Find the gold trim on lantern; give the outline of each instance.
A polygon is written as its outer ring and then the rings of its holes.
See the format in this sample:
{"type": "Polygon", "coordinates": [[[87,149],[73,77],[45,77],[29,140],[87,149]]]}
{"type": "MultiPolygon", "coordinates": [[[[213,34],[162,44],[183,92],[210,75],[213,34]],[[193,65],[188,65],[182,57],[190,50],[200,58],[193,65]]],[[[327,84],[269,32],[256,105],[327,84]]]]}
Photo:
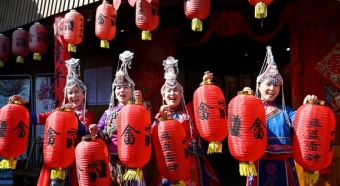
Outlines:
{"type": "Polygon", "coordinates": [[[23,102],[15,100],[13,101],[14,100],[10,100],[6,103],[10,104],[14,104],[23,105],[23,102]]]}
{"type": "Polygon", "coordinates": [[[68,44],[68,51],[71,52],[76,52],[76,45],[72,44],[68,44]]]}
{"type": "Polygon", "coordinates": [[[51,170],[50,177],[52,179],[58,179],[65,180],[66,174],[66,173],[65,169],[64,169],[60,167],[59,168],[55,168],[51,170]]]}
{"type": "Polygon", "coordinates": [[[325,104],[325,101],[321,100],[307,100],[307,102],[305,103],[309,104],[313,104],[318,105],[325,106],[326,102],[325,104]]]}
{"type": "Polygon", "coordinates": [[[38,53],[34,53],[33,56],[34,61],[35,60],[39,60],[40,62],[41,58],[41,55],[38,53]]]}
{"type": "Polygon", "coordinates": [[[213,141],[209,143],[207,154],[216,153],[222,153],[222,143],[219,141],[213,141]]]}
{"type": "Polygon", "coordinates": [[[152,35],[150,31],[142,31],[142,40],[152,40],[152,35]]]}
{"type": "Polygon", "coordinates": [[[107,40],[101,40],[100,45],[101,48],[105,48],[109,49],[109,41],[107,40]]]}
{"type": "Polygon", "coordinates": [[[16,158],[4,158],[0,163],[0,169],[10,169],[15,170],[16,168],[17,162],[16,158]]]}
{"type": "Polygon", "coordinates": [[[17,56],[16,61],[18,63],[24,63],[24,58],[20,56],[17,56]]]}
{"type": "Polygon", "coordinates": [[[128,169],[128,170],[123,176],[124,180],[135,180],[137,181],[142,179],[143,175],[143,173],[141,169],[139,168],[135,168],[137,169],[128,169]]]}
{"type": "Polygon", "coordinates": [[[256,168],[253,162],[240,162],[239,165],[239,171],[241,176],[257,176],[256,168]]]}
{"type": "Polygon", "coordinates": [[[263,2],[258,2],[255,7],[255,18],[261,19],[266,17],[267,15],[267,5],[263,2]]]}
{"type": "Polygon", "coordinates": [[[2,61],[0,61],[0,67],[4,67],[4,62],[2,61]]]}
{"type": "Polygon", "coordinates": [[[239,92],[236,94],[241,95],[254,95],[254,92],[251,90],[245,90],[241,91],[237,91],[239,92]]]}
{"type": "Polygon", "coordinates": [[[174,186],[185,186],[186,185],[184,181],[182,180],[179,181],[171,182],[171,185],[174,186]]]}
{"type": "Polygon", "coordinates": [[[201,20],[197,18],[194,18],[191,23],[191,29],[194,31],[202,31],[203,29],[203,24],[201,20]]]}
{"type": "Polygon", "coordinates": [[[200,86],[205,85],[211,85],[215,84],[211,81],[204,81],[199,84],[200,86]]]}

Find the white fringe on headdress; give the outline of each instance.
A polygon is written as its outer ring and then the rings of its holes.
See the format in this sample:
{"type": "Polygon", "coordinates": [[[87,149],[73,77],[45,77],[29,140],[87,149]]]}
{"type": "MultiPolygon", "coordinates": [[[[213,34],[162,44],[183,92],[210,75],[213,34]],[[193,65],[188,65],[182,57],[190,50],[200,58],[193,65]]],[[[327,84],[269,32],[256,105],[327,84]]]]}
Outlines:
{"type": "Polygon", "coordinates": [[[278,70],[277,67],[276,63],[275,63],[271,48],[272,47],[268,46],[266,47],[267,51],[266,56],[264,61],[260,72],[257,78],[256,88],[256,92],[255,95],[260,98],[261,98],[258,85],[263,82],[267,80],[269,80],[270,83],[277,84],[281,85],[282,95],[282,108],[284,113],[285,119],[289,126],[292,126],[288,116],[286,112],[285,101],[284,96],[283,83],[283,79],[278,70]]]}

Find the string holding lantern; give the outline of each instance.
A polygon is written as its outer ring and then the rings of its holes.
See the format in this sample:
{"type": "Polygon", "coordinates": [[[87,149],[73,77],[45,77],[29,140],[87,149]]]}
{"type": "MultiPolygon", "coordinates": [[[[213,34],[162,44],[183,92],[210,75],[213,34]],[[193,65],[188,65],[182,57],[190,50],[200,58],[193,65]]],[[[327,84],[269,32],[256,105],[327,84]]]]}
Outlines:
{"type": "Polygon", "coordinates": [[[260,19],[261,19],[261,28],[263,25],[263,17],[264,19],[267,15],[267,6],[271,3],[272,3],[273,0],[248,0],[248,2],[254,6],[255,6],[255,18],[260,19]]]}
{"type": "Polygon", "coordinates": [[[190,155],[188,147],[188,140],[184,129],[181,123],[177,120],[174,120],[172,117],[168,116],[165,118],[159,118],[159,120],[156,124],[152,129],[152,137],[153,143],[156,153],[157,165],[161,175],[172,182],[172,185],[181,186],[185,186],[184,179],[190,172],[190,155]]]}
{"type": "Polygon", "coordinates": [[[8,60],[10,51],[10,43],[9,39],[5,36],[6,35],[0,34],[0,67],[3,67],[4,66],[4,62],[8,60]]]}
{"type": "Polygon", "coordinates": [[[333,155],[334,151],[335,139],[335,122],[336,124],[335,116],[332,110],[326,106],[324,101],[307,101],[307,104],[300,106],[296,112],[294,120],[293,148],[292,152],[295,160],[304,170],[301,177],[307,185],[317,183],[319,176],[319,170],[323,169],[329,166],[332,160],[333,155]]]}
{"type": "Polygon", "coordinates": [[[109,41],[113,39],[115,37],[116,31],[116,26],[117,12],[114,6],[110,4],[105,0],[103,0],[103,4],[99,5],[96,11],[96,12],[95,33],[98,38],[101,39],[100,46],[102,48],[109,48],[109,41]]]}
{"type": "Polygon", "coordinates": [[[87,135],[82,137],[82,141],[78,144],[75,150],[75,154],[77,170],[78,179],[79,185],[101,185],[103,186],[110,185],[111,180],[110,175],[109,162],[107,146],[103,140],[97,138],[97,136],[91,135],[87,135]]]}
{"type": "Polygon", "coordinates": [[[76,52],[76,45],[82,42],[84,29],[84,21],[83,17],[80,13],[75,10],[70,10],[70,12],[66,13],[64,19],[64,28],[63,35],[66,42],[68,42],[68,51],[72,52],[76,52]]]}
{"type": "Polygon", "coordinates": [[[123,176],[125,180],[141,180],[143,176],[142,168],[149,160],[151,156],[151,150],[152,146],[151,141],[151,120],[150,115],[147,109],[140,102],[132,103],[131,100],[128,104],[121,109],[118,115],[117,128],[118,144],[117,142],[118,150],[118,155],[121,162],[128,167],[127,172],[123,176]]]}
{"type": "Polygon", "coordinates": [[[241,176],[257,176],[256,168],[253,162],[262,157],[265,152],[266,148],[267,140],[267,134],[266,121],[265,110],[262,102],[258,97],[254,96],[253,91],[239,91],[237,96],[233,97],[228,106],[228,143],[230,152],[233,157],[240,161],[239,166],[239,171],[241,176]]]}
{"type": "Polygon", "coordinates": [[[22,28],[19,28],[13,32],[12,39],[12,51],[15,56],[17,56],[16,58],[16,62],[19,63],[24,63],[24,57],[26,57],[29,53],[29,33],[22,28]]]}
{"type": "Polygon", "coordinates": [[[194,107],[195,119],[198,131],[202,138],[209,142],[208,150],[207,154],[214,153],[222,153],[222,145],[221,141],[228,136],[227,125],[227,108],[224,96],[222,91],[219,87],[215,85],[210,81],[205,81],[200,84],[200,87],[195,90],[193,99],[194,107]]]}
{"type": "Polygon", "coordinates": [[[209,16],[210,12],[210,0],[187,0],[185,1],[184,2],[184,10],[186,17],[187,17],[192,20],[191,27],[192,30],[195,31],[202,31],[203,29],[203,25],[202,21],[206,19],[209,16]]]}
{"type": "Polygon", "coordinates": [[[35,22],[29,29],[29,49],[34,53],[33,55],[33,59],[36,60],[41,60],[41,54],[45,53],[47,46],[47,31],[46,27],[39,23],[40,22],[35,22]]]}
{"type": "Polygon", "coordinates": [[[29,133],[30,129],[29,120],[29,113],[27,109],[23,106],[21,102],[15,101],[9,101],[7,105],[3,106],[0,113],[0,156],[4,157],[0,164],[0,169],[10,169],[15,170],[17,162],[16,158],[24,153],[27,147],[29,133]]]}
{"type": "Polygon", "coordinates": [[[50,114],[46,120],[46,123],[44,133],[45,139],[44,137],[43,150],[44,162],[50,167],[52,168],[50,178],[53,179],[58,179],[65,180],[65,170],[68,166],[72,164],[75,159],[75,148],[76,136],[78,129],[78,120],[74,113],[73,109],[66,109],[58,108],[51,114],[50,114]]]}

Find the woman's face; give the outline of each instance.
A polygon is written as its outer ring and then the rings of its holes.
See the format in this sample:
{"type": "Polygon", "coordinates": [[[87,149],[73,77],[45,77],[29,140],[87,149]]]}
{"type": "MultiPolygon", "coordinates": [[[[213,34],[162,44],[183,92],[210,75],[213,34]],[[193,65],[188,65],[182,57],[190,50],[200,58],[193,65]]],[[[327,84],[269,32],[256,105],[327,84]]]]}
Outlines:
{"type": "Polygon", "coordinates": [[[124,105],[126,105],[127,104],[130,99],[131,101],[132,95],[132,89],[130,85],[120,85],[116,86],[116,87],[114,91],[115,91],[115,96],[119,104],[120,103],[124,105]]]}
{"type": "Polygon", "coordinates": [[[70,103],[73,105],[73,108],[76,108],[82,105],[85,98],[85,95],[83,91],[79,89],[79,87],[75,85],[73,87],[67,88],[66,92],[68,101],[70,103]]]}
{"type": "Polygon", "coordinates": [[[182,94],[180,90],[176,87],[177,88],[166,88],[165,93],[164,91],[163,99],[166,103],[168,105],[172,108],[176,108],[181,104],[182,100],[182,94]]]}
{"type": "Polygon", "coordinates": [[[275,99],[278,95],[280,91],[280,85],[278,84],[274,84],[270,82],[268,81],[270,80],[265,80],[267,81],[261,82],[259,84],[259,90],[261,95],[261,99],[267,101],[274,101],[275,99]]]}

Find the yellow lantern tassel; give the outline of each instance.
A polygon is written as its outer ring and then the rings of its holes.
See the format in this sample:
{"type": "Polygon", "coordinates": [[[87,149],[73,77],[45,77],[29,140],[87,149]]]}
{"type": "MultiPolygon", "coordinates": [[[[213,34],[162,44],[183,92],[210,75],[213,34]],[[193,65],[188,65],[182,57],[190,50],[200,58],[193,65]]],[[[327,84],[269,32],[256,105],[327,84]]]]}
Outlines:
{"type": "Polygon", "coordinates": [[[41,55],[38,53],[34,53],[33,56],[34,61],[35,60],[39,60],[40,62],[41,58],[41,55]]]}
{"type": "Polygon", "coordinates": [[[256,168],[254,163],[252,162],[240,162],[239,165],[239,171],[241,176],[257,176],[256,168]]]}
{"type": "Polygon", "coordinates": [[[105,40],[101,40],[100,46],[101,48],[105,48],[109,49],[109,41],[105,40]]]}
{"type": "Polygon", "coordinates": [[[65,180],[66,174],[65,169],[61,168],[55,168],[51,170],[50,178],[53,179],[58,179],[65,180]]]}
{"type": "Polygon", "coordinates": [[[24,58],[20,56],[17,56],[16,61],[18,63],[24,63],[24,58]]]}
{"type": "Polygon", "coordinates": [[[319,177],[319,171],[310,171],[304,170],[301,176],[302,180],[305,180],[303,181],[307,184],[305,185],[312,185],[316,183],[318,181],[319,177]]]}
{"type": "Polygon", "coordinates": [[[137,180],[137,181],[142,179],[143,175],[143,173],[141,169],[137,168],[138,169],[129,169],[123,176],[124,180],[137,180]]]}
{"type": "Polygon", "coordinates": [[[260,2],[256,4],[255,9],[255,18],[261,19],[266,17],[267,15],[267,6],[264,2],[260,2]]]}
{"type": "Polygon", "coordinates": [[[222,143],[219,141],[213,141],[209,143],[207,154],[216,153],[222,153],[222,143]]]}
{"type": "Polygon", "coordinates": [[[197,18],[195,18],[192,20],[191,27],[193,31],[202,31],[203,27],[203,24],[201,20],[197,18]]]}
{"type": "Polygon", "coordinates": [[[0,163],[0,169],[14,169],[12,170],[16,169],[17,162],[16,158],[4,158],[0,163]]]}
{"type": "Polygon", "coordinates": [[[0,67],[3,67],[4,66],[4,62],[2,61],[0,61],[0,67]]]}
{"type": "Polygon", "coordinates": [[[150,31],[142,31],[142,40],[152,40],[152,36],[150,31]]]}
{"type": "Polygon", "coordinates": [[[76,52],[76,46],[73,44],[68,44],[68,51],[71,52],[76,52]]]}
{"type": "Polygon", "coordinates": [[[186,185],[183,180],[181,180],[177,182],[172,182],[172,184],[170,185],[175,186],[186,186],[186,185]]]}

